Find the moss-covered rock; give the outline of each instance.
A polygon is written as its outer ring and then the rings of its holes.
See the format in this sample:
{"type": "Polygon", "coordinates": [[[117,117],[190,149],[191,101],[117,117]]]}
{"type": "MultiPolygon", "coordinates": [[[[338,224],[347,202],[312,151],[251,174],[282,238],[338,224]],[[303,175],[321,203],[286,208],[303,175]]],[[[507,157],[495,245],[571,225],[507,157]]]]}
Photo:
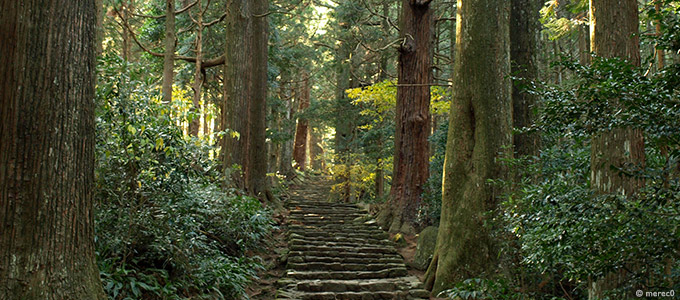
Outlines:
{"type": "Polygon", "coordinates": [[[433,226],[429,226],[424,229],[418,236],[417,242],[416,251],[413,263],[413,267],[420,270],[426,270],[431,260],[432,259],[436,244],[437,237],[438,227],[433,226]]]}

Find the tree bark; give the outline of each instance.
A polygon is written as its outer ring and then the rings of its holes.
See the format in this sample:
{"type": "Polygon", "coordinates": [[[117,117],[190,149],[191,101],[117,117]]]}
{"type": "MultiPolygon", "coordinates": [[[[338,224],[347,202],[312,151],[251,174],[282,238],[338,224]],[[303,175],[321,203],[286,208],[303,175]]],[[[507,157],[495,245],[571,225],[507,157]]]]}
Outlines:
{"type": "Polygon", "coordinates": [[[289,81],[290,80],[290,76],[288,72],[283,72],[281,77],[280,92],[280,98],[284,101],[286,112],[285,118],[282,121],[282,130],[287,134],[285,135],[292,136],[281,144],[281,152],[279,162],[279,171],[288,178],[294,176],[295,172],[292,166],[292,161],[294,145],[294,138],[296,126],[293,117],[295,114],[297,105],[293,98],[291,85],[289,81]]]}
{"type": "Polygon", "coordinates": [[[310,129],[310,160],[311,168],[315,170],[324,170],[325,168],[323,161],[323,156],[324,152],[323,148],[321,144],[322,142],[322,138],[321,134],[320,129],[317,128],[317,130],[310,129]]]}
{"type": "MultiPolygon", "coordinates": [[[[643,131],[626,128],[617,128],[593,137],[591,141],[591,186],[597,194],[608,194],[613,193],[631,196],[645,183],[641,180],[624,175],[612,167],[620,168],[629,164],[643,166],[645,162],[643,131]]],[[[636,0],[590,0],[590,15],[591,49],[596,55],[607,58],[618,57],[627,60],[636,66],[640,66],[640,59],[638,5],[636,0]]],[[[621,284],[626,276],[625,272],[614,272],[589,282],[588,291],[588,299],[595,299],[601,298],[606,290],[614,289],[621,284]]],[[[609,101],[614,101],[613,105],[617,105],[615,98],[609,101]]]]}
{"type": "Polygon", "coordinates": [[[453,88],[444,171],[441,219],[434,256],[425,276],[425,286],[436,294],[445,288],[467,278],[478,277],[495,272],[497,268],[498,248],[487,225],[497,208],[497,201],[500,191],[488,183],[488,179],[503,179],[507,173],[500,161],[500,157],[512,155],[506,150],[511,144],[512,109],[510,72],[509,20],[510,1],[480,0],[460,0],[457,13],[457,38],[453,88]]]}
{"type": "Polygon", "coordinates": [[[224,153],[223,168],[236,187],[245,188],[245,177],[249,168],[247,159],[249,134],[250,106],[251,84],[252,74],[251,70],[252,40],[251,0],[235,0],[228,2],[227,15],[225,19],[226,39],[223,94],[222,130],[230,130],[221,140],[222,149],[224,153]],[[235,164],[241,170],[230,171],[235,164]]]}
{"type": "Polygon", "coordinates": [[[194,94],[192,100],[192,106],[191,110],[192,119],[189,125],[189,134],[193,136],[197,137],[200,129],[201,91],[203,83],[203,79],[201,67],[203,57],[202,48],[202,35],[204,26],[203,23],[203,19],[204,11],[202,7],[202,0],[197,0],[196,6],[198,11],[195,22],[196,26],[196,37],[195,42],[196,58],[194,80],[194,88],[193,86],[194,94]]]}
{"type": "MultiPolygon", "coordinates": [[[[305,170],[307,161],[306,158],[308,150],[307,145],[309,126],[309,120],[305,117],[298,118],[295,137],[295,143],[293,155],[293,158],[295,162],[295,167],[300,170],[305,170]]],[[[306,71],[301,71],[301,81],[298,85],[297,89],[298,93],[299,108],[298,113],[304,113],[310,104],[310,93],[309,76],[306,71]]]]}
{"type": "MultiPolygon", "coordinates": [[[[536,103],[536,97],[524,90],[523,86],[529,82],[537,80],[538,69],[536,59],[538,42],[539,12],[542,2],[535,0],[511,0],[510,38],[511,46],[512,74],[523,79],[515,82],[512,90],[513,112],[513,127],[520,129],[530,126],[534,120],[532,109],[536,103]]],[[[537,134],[520,133],[513,136],[514,151],[520,157],[529,155],[533,156],[538,155],[540,138],[537,134]]]]}
{"type": "Polygon", "coordinates": [[[94,246],[93,196],[95,127],[94,118],[96,31],[96,9],[94,0],[48,0],[0,1],[0,91],[0,189],[0,299],[55,299],[105,299],[95,259],[94,246]]]}
{"type": "Polygon", "coordinates": [[[162,91],[163,102],[169,105],[172,101],[172,93],[174,77],[174,66],[175,44],[175,0],[166,0],[165,34],[164,45],[165,48],[163,70],[162,91]]]}
{"type": "MultiPolygon", "coordinates": [[[[593,138],[591,152],[591,185],[598,194],[617,193],[631,196],[644,182],[623,175],[610,167],[622,167],[627,164],[644,164],[644,139],[641,131],[622,128],[601,134],[593,138]]],[[[591,48],[599,57],[617,57],[625,59],[636,66],[640,66],[640,53],[638,27],[638,11],[637,0],[591,0],[591,48]]]]}
{"type": "Polygon", "coordinates": [[[389,202],[381,212],[378,221],[391,232],[403,232],[409,234],[415,234],[415,222],[416,214],[420,204],[424,185],[428,177],[429,163],[429,146],[428,139],[430,131],[431,116],[429,111],[430,105],[430,89],[429,85],[432,81],[432,47],[432,13],[430,8],[429,1],[404,0],[402,4],[401,20],[400,25],[403,41],[399,50],[399,67],[396,110],[396,124],[393,178],[389,198],[389,202]]]}
{"type": "Polygon", "coordinates": [[[269,9],[269,4],[268,0],[252,0],[253,6],[252,25],[253,33],[251,41],[252,43],[252,73],[251,77],[252,83],[249,123],[250,128],[249,135],[249,144],[247,153],[249,162],[246,171],[246,185],[249,193],[265,201],[275,201],[269,190],[266,178],[267,164],[266,131],[266,106],[268,75],[268,23],[266,15],[269,9]]]}

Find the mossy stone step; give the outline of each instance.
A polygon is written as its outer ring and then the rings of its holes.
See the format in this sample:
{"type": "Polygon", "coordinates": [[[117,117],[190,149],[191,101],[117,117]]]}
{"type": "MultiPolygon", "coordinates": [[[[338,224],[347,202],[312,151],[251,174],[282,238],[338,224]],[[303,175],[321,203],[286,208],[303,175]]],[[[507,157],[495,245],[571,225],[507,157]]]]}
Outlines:
{"type": "Polygon", "coordinates": [[[379,263],[383,264],[398,263],[403,263],[403,259],[397,256],[387,257],[382,257],[362,258],[351,256],[353,257],[339,257],[317,256],[288,256],[288,262],[297,263],[311,263],[315,262],[330,263],[350,263],[348,264],[357,263],[363,264],[370,263],[379,263]]]}
{"type": "Polygon", "coordinates": [[[394,268],[405,267],[405,263],[392,263],[388,264],[376,263],[329,263],[321,263],[317,262],[311,263],[295,263],[289,262],[286,268],[298,271],[370,271],[377,271],[394,268]]]}
{"type": "Polygon", "coordinates": [[[407,271],[405,267],[395,267],[376,271],[300,271],[288,270],[286,276],[297,279],[307,279],[305,280],[314,279],[366,279],[389,278],[407,276],[407,271]]]}

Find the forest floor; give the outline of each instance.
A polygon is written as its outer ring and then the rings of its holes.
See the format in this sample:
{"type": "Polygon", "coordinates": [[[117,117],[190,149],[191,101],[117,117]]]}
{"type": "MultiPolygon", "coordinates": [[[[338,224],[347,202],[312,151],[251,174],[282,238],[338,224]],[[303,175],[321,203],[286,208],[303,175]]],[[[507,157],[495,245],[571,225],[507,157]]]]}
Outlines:
{"type": "Polygon", "coordinates": [[[282,197],[287,210],[276,216],[279,228],[273,235],[267,249],[260,253],[265,266],[247,292],[250,298],[255,300],[278,299],[430,299],[420,282],[424,273],[409,267],[416,249],[416,236],[405,236],[405,242],[398,246],[389,240],[391,236],[379,229],[367,212],[352,204],[330,202],[330,188],[332,184],[329,178],[322,176],[310,176],[293,184],[287,194],[282,197]]]}

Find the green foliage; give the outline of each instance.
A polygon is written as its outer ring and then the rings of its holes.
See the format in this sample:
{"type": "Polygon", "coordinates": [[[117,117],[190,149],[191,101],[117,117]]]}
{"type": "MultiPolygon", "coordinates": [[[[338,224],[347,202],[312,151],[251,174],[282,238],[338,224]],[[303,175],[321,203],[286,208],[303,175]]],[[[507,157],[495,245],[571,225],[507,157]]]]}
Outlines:
{"type": "MultiPolygon", "coordinates": [[[[338,193],[347,190],[347,185],[352,185],[351,190],[355,191],[357,198],[366,201],[382,201],[386,199],[375,199],[375,182],[376,170],[381,166],[388,181],[391,175],[394,146],[395,118],[397,87],[395,80],[387,80],[362,88],[347,89],[346,93],[348,97],[353,100],[352,104],[360,109],[359,131],[356,143],[364,150],[362,154],[352,154],[354,161],[351,170],[343,164],[337,164],[333,170],[334,176],[340,178],[350,178],[350,182],[341,181],[332,189],[338,193]]],[[[445,88],[437,86],[431,88],[431,101],[430,110],[431,114],[438,116],[446,115],[450,106],[450,96],[445,88]]],[[[423,223],[431,223],[431,220],[438,219],[441,195],[435,196],[433,179],[431,194],[419,213],[419,217],[423,223]]],[[[441,150],[431,163],[434,170],[440,170],[442,165],[446,136],[445,132],[442,141],[440,135],[438,140],[443,146],[436,149],[441,150]]]]}
{"type": "Polygon", "coordinates": [[[246,252],[257,248],[273,227],[268,212],[263,209],[257,199],[241,196],[239,191],[232,190],[225,193],[219,188],[220,176],[214,150],[205,140],[185,136],[178,124],[186,121],[180,96],[178,103],[168,104],[161,103],[159,94],[142,75],[144,70],[140,65],[125,64],[116,57],[107,56],[100,63],[99,84],[97,88],[96,205],[96,249],[102,278],[110,299],[140,299],[149,297],[163,299],[230,299],[244,294],[244,287],[254,275],[259,263],[257,259],[246,257],[246,252]]]}
{"type": "Polygon", "coordinates": [[[577,32],[578,28],[588,24],[588,17],[587,17],[589,6],[588,0],[573,0],[565,1],[552,0],[546,1],[540,12],[541,17],[540,21],[545,27],[544,31],[547,33],[550,40],[557,40],[572,35],[577,32]]]}
{"type": "Polygon", "coordinates": [[[646,14],[648,18],[656,22],[660,22],[662,32],[660,36],[654,38],[658,49],[662,49],[674,51],[680,51],[680,1],[675,0],[670,1],[663,1],[665,4],[660,12],[655,11],[654,5],[647,6],[646,14]]]}
{"type": "MultiPolygon", "coordinates": [[[[468,279],[457,284],[454,288],[441,292],[439,296],[444,296],[450,299],[473,300],[518,300],[529,299],[528,295],[518,292],[516,287],[512,286],[512,283],[500,277],[494,280],[475,278],[468,279]]],[[[555,300],[562,299],[560,298],[550,298],[555,300]]]]}
{"type": "Polygon", "coordinates": [[[503,241],[503,252],[515,258],[508,262],[514,270],[524,270],[517,277],[533,277],[537,281],[548,274],[554,275],[547,287],[535,292],[550,296],[549,287],[560,286],[559,292],[552,296],[586,297],[586,282],[624,269],[628,276],[618,290],[610,291],[609,298],[616,299],[641,287],[677,288],[680,235],[680,184],[677,171],[680,143],[680,103],[678,97],[676,66],[672,66],[653,77],[644,76],[643,71],[619,59],[595,58],[591,66],[584,66],[568,61],[559,62],[559,66],[573,71],[575,80],[561,87],[546,87],[535,90],[542,98],[538,121],[531,130],[542,133],[544,146],[539,157],[528,157],[504,160],[510,169],[517,170],[520,179],[504,183],[508,193],[502,205],[502,212],[496,219],[498,230],[498,239],[503,241]],[[590,185],[590,139],[597,134],[609,131],[614,128],[635,128],[645,132],[647,164],[643,166],[630,165],[617,168],[623,175],[645,179],[645,185],[636,195],[594,195],[590,185]],[[668,149],[668,155],[662,155],[661,149],[668,149]]]}

